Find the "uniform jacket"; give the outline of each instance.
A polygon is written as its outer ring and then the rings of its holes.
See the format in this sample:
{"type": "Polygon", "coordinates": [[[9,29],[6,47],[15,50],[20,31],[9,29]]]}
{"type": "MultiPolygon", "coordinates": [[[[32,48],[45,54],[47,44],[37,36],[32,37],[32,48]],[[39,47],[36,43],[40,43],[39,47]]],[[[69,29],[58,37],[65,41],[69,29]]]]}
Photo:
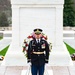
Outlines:
{"type": "Polygon", "coordinates": [[[41,65],[47,63],[48,63],[49,55],[49,50],[50,52],[49,47],[49,46],[47,42],[48,41],[46,41],[41,38],[40,41],[40,43],[37,43],[36,39],[31,40],[28,47],[27,58],[28,58],[28,62],[32,62],[30,63],[37,65],[41,65]],[[33,52],[44,52],[44,54],[33,54],[33,52]]]}

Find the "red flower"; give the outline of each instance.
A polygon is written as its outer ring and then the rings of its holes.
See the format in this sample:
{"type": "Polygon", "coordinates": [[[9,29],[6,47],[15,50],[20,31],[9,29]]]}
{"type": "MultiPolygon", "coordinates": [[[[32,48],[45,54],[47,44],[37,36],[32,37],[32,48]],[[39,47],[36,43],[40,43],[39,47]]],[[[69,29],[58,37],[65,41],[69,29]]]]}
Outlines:
{"type": "Polygon", "coordinates": [[[27,37],[28,39],[33,38],[33,36],[29,36],[27,37]]]}
{"type": "Polygon", "coordinates": [[[46,37],[44,36],[41,37],[44,38],[46,41],[47,39],[47,35],[46,37]]]}
{"type": "Polygon", "coordinates": [[[26,45],[27,46],[28,46],[27,42],[26,45]]]}

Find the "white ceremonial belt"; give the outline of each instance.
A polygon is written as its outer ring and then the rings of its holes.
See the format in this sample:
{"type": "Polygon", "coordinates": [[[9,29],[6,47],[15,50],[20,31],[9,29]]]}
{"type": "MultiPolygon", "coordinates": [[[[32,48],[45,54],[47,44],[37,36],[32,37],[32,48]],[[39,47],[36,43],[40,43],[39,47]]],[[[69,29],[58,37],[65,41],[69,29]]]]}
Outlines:
{"type": "Polygon", "coordinates": [[[44,54],[44,52],[33,52],[33,54],[44,54]]]}

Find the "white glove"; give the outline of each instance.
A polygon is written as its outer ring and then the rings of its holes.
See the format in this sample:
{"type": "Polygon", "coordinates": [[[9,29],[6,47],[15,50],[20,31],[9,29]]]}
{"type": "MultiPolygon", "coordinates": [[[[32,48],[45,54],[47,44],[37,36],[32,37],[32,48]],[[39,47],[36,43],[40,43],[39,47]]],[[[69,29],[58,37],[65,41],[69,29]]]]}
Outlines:
{"type": "Polygon", "coordinates": [[[31,62],[29,62],[28,65],[31,65],[31,62]]]}

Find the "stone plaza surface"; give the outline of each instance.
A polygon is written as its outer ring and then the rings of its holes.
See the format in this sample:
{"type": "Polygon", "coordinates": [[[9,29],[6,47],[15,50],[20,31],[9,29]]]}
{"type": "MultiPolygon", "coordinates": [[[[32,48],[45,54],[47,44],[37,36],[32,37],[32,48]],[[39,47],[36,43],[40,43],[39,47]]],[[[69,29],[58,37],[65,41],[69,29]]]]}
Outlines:
{"type": "Polygon", "coordinates": [[[6,47],[11,44],[12,38],[11,40],[12,36],[12,31],[0,31],[0,33],[4,34],[2,35],[3,37],[4,38],[0,40],[0,51],[4,49],[6,47]]]}
{"type": "Polygon", "coordinates": [[[11,41],[11,39],[3,39],[1,40],[0,41],[0,51],[9,45],[10,45],[11,41]]]}
{"type": "MultiPolygon", "coordinates": [[[[54,75],[75,75],[75,60],[73,63],[74,65],[72,66],[53,66],[47,67],[47,70],[52,70],[53,74],[54,75]]],[[[23,66],[14,66],[10,67],[6,66],[7,67],[3,66],[0,66],[0,75],[22,75],[22,71],[27,69],[29,67],[23,66]]],[[[50,73],[49,75],[51,75],[50,73]]],[[[25,75],[26,75],[26,74],[25,73],[25,75]]]]}
{"type": "Polygon", "coordinates": [[[0,40],[0,51],[4,49],[6,47],[11,44],[12,39],[10,38],[12,38],[11,34],[12,36],[12,31],[0,31],[0,33],[4,34],[3,35],[3,39],[0,40]]]}
{"type": "Polygon", "coordinates": [[[75,39],[64,39],[64,43],[65,42],[74,49],[75,49],[75,39]]]}

